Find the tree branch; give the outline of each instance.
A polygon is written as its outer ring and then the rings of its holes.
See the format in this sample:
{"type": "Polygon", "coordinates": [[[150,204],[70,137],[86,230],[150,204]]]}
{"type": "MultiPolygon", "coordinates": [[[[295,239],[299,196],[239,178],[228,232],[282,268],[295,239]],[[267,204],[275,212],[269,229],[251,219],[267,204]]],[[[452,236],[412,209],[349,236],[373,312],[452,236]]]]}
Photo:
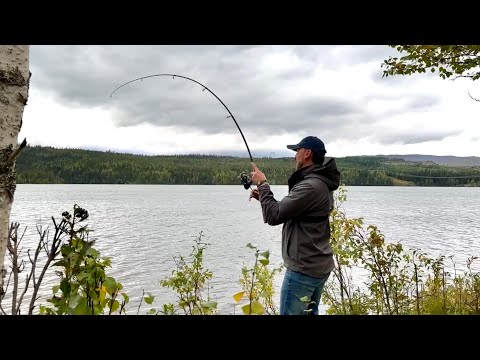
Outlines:
{"type": "Polygon", "coordinates": [[[22,149],[27,145],[26,139],[25,137],[23,141],[20,145],[16,150],[12,152],[6,162],[6,164],[7,166],[11,166],[22,149]]]}
{"type": "Polygon", "coordinates": [[[470,98],[478,102],[480,102],[480,99],[475,98],[471,96],[470,92],[468,90],[468,96],[469,94],[470,98]]]}
{"type": "MultiPolygon", "coordinates": [[[[66,227],[66,223],[63,219],[58,226],[58,228],[55,222],[55,234],[52,240],[49,251],[47,251],[47,259],[36,282],[35,277],[35,271],[33,274],[34,283],[34,287],[32,296],[29,308],[29,315],[32,315],[35,307],[35,301],[37,300],[38,296],[37,296],[39,289],[47,270],[50,266],[51,262],[55,260],[59,252],[59,249],[62,243],[63,232],[66,227]]],[[[37,231],[40,237],[40,241],[39,242],[35,253],[34,262],[31,267],[36,268],[36,264],[38,259],[39,254],[42,248],[45,250],[47,248],[49,240],[48,238],[49,230],[42,230],[42,228],[37,226],[37,231]]]]}
{"type": "Polygon", "coordinates": [[[474,74],[472,75],[460,75],[456,76],[450,80],[453,81],[459,78],[467,78],[474,79],[472,78],[476,75],[474,74]]]}
{"type": "Polygon", "coordinates": [[[12,310],[11,314],[14,315],[17,313],[17,306],[18,284],[18,280],[20,269],[18,263],[18,231],[19,223],[12,223],[9,229],[8,249],[11,253],[12,257],[12,269],[14,277],[14,281],[12,299],[12,310]]]}

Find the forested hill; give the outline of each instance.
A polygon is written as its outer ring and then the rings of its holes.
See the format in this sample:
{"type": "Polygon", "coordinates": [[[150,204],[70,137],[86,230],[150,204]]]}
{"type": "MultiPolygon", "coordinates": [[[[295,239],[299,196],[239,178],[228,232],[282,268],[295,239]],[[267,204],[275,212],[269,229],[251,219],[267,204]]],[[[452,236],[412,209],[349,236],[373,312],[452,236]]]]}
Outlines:
{"type": "Polygon", "coordinates": [[[429,162],[441,165],[452,166],[480,167],[480,157],[471,156],[467,157],[449,156],[420,155],[416,154],[412,154],[410,155],[386,155],[383,157],[392,158],[399,158],[408,161],[427,163],[429,162]]]}
{"type": "MultiPolygon", "coordinates": [[[[207,155],[150,156],[72,149],[58,149],[49,147],[27,146],[20,154],[17,160],[17,183],[77,183],[100,184],[230,184],[240,184],[239,176],[241,172],[251,172],[251,166],[248,158],[207,155]]],[[[480,167],[449,167],[433,164],[423,164],[397,159],[390,159],[378,156],[361,156],[353,157],[335,158],[341,174],[342,183],[346,185],[404,185],[427,186],[480,186],[480,167]]],[[[294,170],[293,156],[289,158],[259,158],[254,160],[258,166],[266,175],[271,184],[287,184],[288,178],[294,170]]]]}

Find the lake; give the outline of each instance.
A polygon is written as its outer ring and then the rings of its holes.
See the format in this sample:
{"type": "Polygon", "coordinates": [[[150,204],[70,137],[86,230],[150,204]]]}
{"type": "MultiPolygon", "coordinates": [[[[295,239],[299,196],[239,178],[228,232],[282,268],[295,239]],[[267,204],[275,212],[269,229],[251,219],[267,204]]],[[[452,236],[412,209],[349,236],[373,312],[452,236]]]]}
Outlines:
{"type": "MultiPolygon", "coordinates": [[[[231,314],[242,312],[231,296],[242,289],[239,282],[242,265],[252,266],[255,259],[253,250],[245,247],[250,241],[262,250],[270,250],[270,263],[281,264],[281,225],[273,227],[263,223],[260,205],[256,200],[248,201],[249,192],[240,185],[223,186],[205,185],[68,185],[64,184],[46,185],[18,184],[10,220],[21,223],[20,231],[27,227],[23,243],[24,249],[33,248],[38,240],[36,224],[53,227],[51,218],[60,219],[63,211],[73,212],[73,205],[77,204],[89,211],[90,216],[87,222],[93,231],[91,238],[97,239],[95,247],[104,255],[112,258],[112,266],[106,272],[122,283],[130,298],[127,314],[136,314],[143,289],[157,296],[152,306],[141,306],[140,315],[152,307],[159,309],[163,303],[176,301],[172,290],[160,286],[158,281],[169,275],[176,267],[172,256],[189,254],[197,236],[202,232],[204,241],[210,244],[204,255],[204,266],[213,272],[213,278],[210,282],[210,296],[219,303],[220,314],[231,314]]],[[[347,187],[347,200],[344,206],[349,217],[363,217],[366,224],[376,225],[389,242],[400,242],[407,248],[418,248],[431,256],[454,255],[459,264],[463,264],[468,256],[480,254],[480,188],[396,187],[347,187]]],[[[41,292],[42,297],[51,296],[51,286],[57,279],[52,273],[46,280],[41,292]]],[[[286,195],[288,190],[286,186],[271,186],[277,200],[286,195]]],[[[276,280],[278,294],[284,272],[276,280]]]]}

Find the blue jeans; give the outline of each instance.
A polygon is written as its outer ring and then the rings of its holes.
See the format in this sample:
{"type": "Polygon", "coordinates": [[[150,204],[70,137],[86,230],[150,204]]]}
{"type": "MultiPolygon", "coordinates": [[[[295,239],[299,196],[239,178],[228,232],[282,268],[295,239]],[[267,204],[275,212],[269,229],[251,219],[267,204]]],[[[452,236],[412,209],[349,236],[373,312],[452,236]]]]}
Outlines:
{"type": "Polygon", "coordinates": [[[324,285],[331,273],[326,274],[323,278],[315,278],[287,269],[286,271],[282,285],[280,296],[280,315],[318,315],[318,308],[324,285]],[[304,297],[306,297],[310,300],[306,302],[299,300],[304,297]]]}

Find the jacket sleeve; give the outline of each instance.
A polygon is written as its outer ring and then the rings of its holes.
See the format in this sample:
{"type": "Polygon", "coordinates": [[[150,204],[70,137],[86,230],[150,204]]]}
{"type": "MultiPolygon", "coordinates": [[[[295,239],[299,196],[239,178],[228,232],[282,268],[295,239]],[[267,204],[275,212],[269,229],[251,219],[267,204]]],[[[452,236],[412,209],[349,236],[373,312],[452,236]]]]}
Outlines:
{"type": "Polygon", "coordinates": [[[274,196],[270,188],[269,184],[264,184],[258,187],[260,197],[259,199],[261,204],[264,222],[270,225],[276,225],[281,224],[297,216],[310,207],[315,198],[312,196],[313,186],[307,182],[303,181],[294,186],[288,195],[286,196],[280,201],[275,200],[274,196]]]}

